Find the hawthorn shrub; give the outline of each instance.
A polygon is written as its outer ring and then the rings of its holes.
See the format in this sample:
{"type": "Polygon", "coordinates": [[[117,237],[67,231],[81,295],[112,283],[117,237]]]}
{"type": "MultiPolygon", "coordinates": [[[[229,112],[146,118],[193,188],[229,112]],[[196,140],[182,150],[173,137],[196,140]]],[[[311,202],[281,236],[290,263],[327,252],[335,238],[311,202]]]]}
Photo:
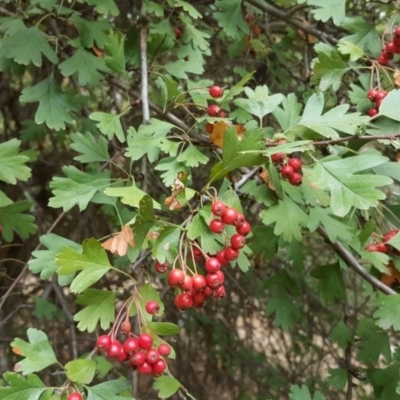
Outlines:
{"type": "Polygon", "coordinates": [[[398,199],[400,175],[400,11],[393,2],[289,0],[280,1],[238,0],[194,1],[32,0],[27,2],[4,0],[0,7],[0,224],[1,228],[0,319],[0,400],[210,399],[262,399],[320,400],[334,398],[400,400],[400,360],[398,331],[400,327],[400,207],[398,199]]]}

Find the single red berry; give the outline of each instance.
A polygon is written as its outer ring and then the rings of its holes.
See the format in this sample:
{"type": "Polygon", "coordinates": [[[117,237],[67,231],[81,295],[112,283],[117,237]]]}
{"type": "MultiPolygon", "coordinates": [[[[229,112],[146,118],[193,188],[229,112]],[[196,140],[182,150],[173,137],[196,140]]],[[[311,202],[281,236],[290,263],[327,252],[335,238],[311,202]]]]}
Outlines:
{"type": "Polygon", "coordinates": [[[130,322],[128,321],[123,321],[121,324],[120,329],[121,333],[125,335],[131,332],[132,328],[130,322]]]}
{"type": "Polygon", "coordinates": [[[289,165],[286,165],[282,167],[281,172],[281,176],[284,178],[288,179],[293,175],[294,171],[293,167],[289,165]]]}
{"type": "Polygon", "coordinates": [[[193,285],[193,290],[195,291],[199,291],[203,289],[207,285],[206,282],[205,278],[203,275],[197,274],[198,275],[193,275],[192,279],[193,285]]]}
{"type": "Polygon", "coordinates": [[[203,253],[202,252],[199,248],[195,247],[191,247],[193,248],[193,256],[195,261],[202,261],[204,257],[203,253]]]}
{"type": "Polygon", "coordinates": [[[145,362],[146,357],[144,353],[140,351],[137,352],[132,354],[129,359],[129,364],[134,367],[137,367],[141,365],[145,362]]]}
{"type": "Polygon", "coordinates": [[[81,394],[77,392],[74,392],[70,394],[67,398],[67,400],[81,400],[83,399],[81,394]]]}
{"type": "Polygon", "coordinates": [[[239,227],[245,222],[245,220],[244,215],[238,212],[237,218],[235,220],[233,224],[234,226],[239,227]]]}
{"type": "Polygon", "coordinates": [[[140,335],[138,339],[138,344],[140,348],[144,350],[148,350],[151,349],[153,343],[153,339],[151,335],[144,333],[140,335]]]}
{"type": "Polygon", "coordinates": [[[225,278],[225,277],[224,273],[220,270],[219,270],[215,272],[216,276],[217,274],[219,278],[222,283],[224,282],[225,278]]]}
{"type": "Polygon", "coordinates": [[[388,52],[385,50],[384,49],[381,53],[381,57],[385,58],[385,59],[389,60],[393,59],[394,55],[393,52],[388,52]]]}
{"type": "Polygon", "coordinates": [[[193,287],[193,280],[191,276],[187,275],[185,275],[183,283],[178,286],[181,289],[185,291],[188,291],[192,289],[193,287]]]}
{"type": "Polygon", "coordinates": [[[168,356],[171,352],[171,349],[169,345],[162,343],[158,346],[158,351],[160,356],[164,357],[168,356]]]}
{"type": "Polygon", "coordinates": [[[389,249],[389,247],[384,243],[377,243],[376,246],[376,251],[383,253],[388,253],[389,249]]]}
{"type": "Polygon", "coordinates": [[[377,250],[377,249],[376,245],[372,244],[370,244],[366,246],[365,249],[369,252],[376,252],[377,250]]]}
{"type": "Polygon", "coordinates": [[[398,27],[394,30],[393,34],[400,37],[400,27],[398,27]]]}
{"type": "Polygon", "coordinates": [[[205,127],[205,131],[209,134],[211,134],[213,132],[214,124],[208,123],[206,123],[205,127]]]}
{"type": "Polygon", "coordinates": [[[294,172],[292,176],[289,179],[289,181],[292,185],[297,186],[301,184],[302,182],[302,175],[296,172],[294,172]]]}
{"type": "Polygon", "coordinates": [[[210,96],[214,98],[218,98],[222,96],[223,94],[223,90],[220,86],[216,85],[214,85],[210,87],[209,92],[210,96]]]}
{"type": "Polygon", "coordinates": [[[395,43],[391,42],[387,43],[385,47],[385,51],[388,53],[395,53],[396,51],[396,47],[395,43]]]}
{"type": "Polygon", "coordinates": [[[379,112],[376,108],[370,108],[367,112],[368,116],[372,117],[376,116],[379,112]]]}
{"type": "Polygon", "coordinates": [[[386,233],[383,238],[383,241],[386,242],[390,241],[399,231],[398,229],[394,229],[396,230],[392,230],[386,233]]]}
{"type": "Polygon", "coordinates": [[[121,354],[122,345],[121,344],[118,340],[113,340],[107,352],[108,357],[113,358],[118,358],[121,354]]]}
{"type": "Polygon", "coordinates": [[[219,288],[223,283],[223,279],[222,281],[221,278],[219,274],[215,273],[210,273],[206,275],[206,280],[207,284],[210,288],[214,290],[219,288]]]}
{"type": "Polygon", "coordinates": [[[272,155],[271,154],[271,159],[274,164],[279,164],[283,162],[286,156],[285,153],[276,153],[272,155]]]}
{"type": "Polygon", "coordinates": [[[295,172],[301,169],[302,167],[302,162],[299,158],[295,157],[288,159],[288,165],[290,165],[293,169],[295,172]]]}
{"type": "Polygon", "coordinates": [[[167,262],[159,263],[158,260],[155,264],[155,268],[156,272],[162,274],[168,271],[169,267],[169,264],[167,262]]]}
{"type": "Polygon", "coordinates": [[[160,356],[159,353],[157,349],[151,349],[147,351],[146,356],[146,362],[150,364],[154,364],[155,363],[159,360],[160,356]]]}
{"type": "Polygon", "coordinates": [[[206,299],[206,297],[204,293],[202,292],[196,292],[192,294],[193,302],[193,307],[201,307],[204,303],[206,299]]]}
{"type": "Polygon", "coordinates": [[[377,95],[376,98],[377,102],[379,100],[383,100],[387,95],[388,93],[385,91],[384,90],[380,90],[377,95]]]}
{"type": "Polygon", "coordinates": [[[231,246],[233,249],[238,250],[242,249],[245,245],[246,244],[246,240],[244,236],[239,234],[234,234],[231,238],[230,240],[231,246]]]}
{"type": "Polygon", "coordinates": [[[220,234],[224,231],[225,227],[225,224],[219,219],[212,219],[209,225],[210,229],[213,233],[220,234]]]}
{"type": "Polygon", "coordinates": [[[226,118],[228,114],[223,110],[220,110],[219,114],[218,112],[218,117],[221,118],[226,118]]]}
{"type": "Polygon", "coordinates": [[[237,210],[233,208],[229,207],[225,209],[221,216],[221,220],[226,224],[231,225],[233,225],[237,219],[239,214],[237,210]]]}
{"type": "Polygon", "coordinates": [[[156,362],[156,363],[152,365],[152,374],[155,375],[159,375],[163,373],[166,369],[167,366],[164,360],[161,359],[156,362]]]}
{"type": "Polygon", "coordinates": [[[227,207],[223,202],[216,200],[218,201],[214,201],[211,206],[211,212],[216,216],[221,216],[227,208],[227,207]]]}
{"type": "Polygon", "coordinates": [[[148,374],[152,373],[152,366],[148,362],[144,362],[143,364],[138,367],[138,372],[141,374],[148,374]]]}
{"type": "Polygon", "coordinates": [[[372,89],[368,91],[367,94],[368,99],[372,102],[376,101],[379,91],[375,89],[372,89]]]}
{"type": "Polygon", "coordinates": [[[239,256],[239,251],[233,248],[232,246],[229,246],[225,248],[224,253],[225,258],[229,261],[236,260],[239,256]]]}
{"type": "Polygon", "coordinates": [[[213,289],[211,287],[207,286],[203,289],[203,292],[202,292],[205,297],[206,298],[207,298],[213,295],[213,289]]]}
{"type": "Polygon", "coordinates": [[[236,229],[237,233],[241,234],[241,235],[245,236],[251,232],[251,226],[247,221],[243,221],[245,222],[240,226],[237,226],[236,229]]]}
{"type": "Polygon", "coordinates": [[[96,341],[96,347],[101,350],[108,351],[111,345],[112,341],[111,337],[108,335],[102,335],[98,337],[96,341]]]}
{"type": "Polygon", "coordinates": [[[154,301],[148,301],[145,305],[146,312],[153,315],[158,313],[160,311],[160,307],[158,303],[159,302],[152,300],[154,301]]]}
{"type": "Polygon", "coordinates": [[[213,292],[213,297],[216,299],[221,299],[225,297],[226,293],[224,285],[221,286],[213,292]]]}
{"type": "Polygon", "coordinates": [[[138,341],[138,339],[133,337],[130,337],[124,342],[123,347],[124,351],[129,355],[131,355],[136,352],[139,348],[138,341]]]}
{"type": "Polygon", "coordinates": [[[394,35],[392,40],[396,47],[396,53],[399,54],[398,51],[399,46],[400,48],[400,36],[396,35],[395,37],[394,35]]]}
{"type": "Polygon", "coordinates": [[[175,304],[177,308],[181,310],[185,310],[193,306],[193,299],[191,294],[187,292],[179,294],[175,298],[175,304]]]}
{"type": "Polygon", "coordinates": [[[182,34],[181,30],[177,27],[175,27],[173,28],[176,39],[179,39],[180,38],[182,34]]]}
{"type": "Polygon", "coordinates": [[[217,117],[220,111],[221,111],[219,106],[215,104],[211,104],[213,105],[208,106],[207,111],[208,115],[212,117],[217,117]]]}
{"type": "Polygon", "coordinates": [[[220,263],[222,265],[220,266],[227,265],[229,262],[230,261],[226,259],[225,254],[225,249],[221,249],[216,255],[216,257],[220,263]]]}
{"type": "Polygon", "coordinates": [[[183,271],[179,269],[172,269],[169,274],[168,277],[168,283],[170,287],[176,287],[184,283],[185,275],[183,271]]]}
{"type": "Polygon", "coordinates": [[[120,353],[117,357],[118,361],[122,362],[126,360],[128,358],[128,354],[124,351],[123,347],[122,348],[121,346],[120,353]]]}
{"type": "Polygon", "coordinates": [[[208,272],[213,273],[217,271],[221,268],[221,264],[220,263],[216,257],[211,257],[207,259],[205,263],[205,268],[208,272]]]}
{"type": "Polygon", "coordinates": [[[381,55],[375,60],[379,63],[379,64],[383,66],[387,66],[389,62],[389,60],[385,58],[381,55]]]}

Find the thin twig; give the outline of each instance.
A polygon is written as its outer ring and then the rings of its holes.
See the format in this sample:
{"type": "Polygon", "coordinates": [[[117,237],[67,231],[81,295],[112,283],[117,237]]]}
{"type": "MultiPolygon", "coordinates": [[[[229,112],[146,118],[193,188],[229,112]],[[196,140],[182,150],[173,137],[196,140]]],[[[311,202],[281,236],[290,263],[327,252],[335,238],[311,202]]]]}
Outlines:
{"type": "Polygon", "coordinates": [[[339,143],[356,140],[378,140],[382,139],[393,140],[399,137],[400,137],[400,133],[395,133],[397,134],[377,135],[363,135],[359,136],[355,135],[342,138],[335,139],[322,141],[317,141],[312,144],[315,146],[331,145],[334,144],[339,143]]]}
{"type": "Polygon", "coordinates": [[[248,172],[249,173],[244,174],[241,179],[234,184],[234,187],[235,191],[240,189],[247,181],[251,179],[260,171],[260,167],[256,167],[248,172]]]}

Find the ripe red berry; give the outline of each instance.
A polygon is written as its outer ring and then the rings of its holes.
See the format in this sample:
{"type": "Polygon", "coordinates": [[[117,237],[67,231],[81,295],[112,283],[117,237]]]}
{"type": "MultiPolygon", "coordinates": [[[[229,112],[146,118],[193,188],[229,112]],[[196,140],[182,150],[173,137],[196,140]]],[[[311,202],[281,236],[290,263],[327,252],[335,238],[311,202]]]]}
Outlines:
{"type": "Polygon", "coordinates": [[[173,28],[176,39],[179,39],[180,38],[182,34],[181,30],[177,27],[175,27],[173,28]]]}
{"type": "Polygon", "coordinates": [[[207,111],[208,115],[212,117],[217,117],[220,111],[221,111],[219,106],[215,104],[211,104],[213,105],[208,106],[207,111]]]}
{"type": "Polygon", "coordinates": [[[202,292],[205,297],[206,298],[207,298],[213,295],[213,289],[211,287],[207,286],[206,286],[203,291],[204,292],[202,292]]]}
{"type": "Polygon", "coordinates": [[[384,49],[381,53],[381,57],[385,58],[385,59],[389,60],[393,59],[394,55],[393,52],[388,52],[385,50],[384,49]]]}
{"type": "Polygon", "coordinates": [[[389,62],[389,60],[385,58],[381,55],[375,60],[379,63],[379,64],[383,66],[387,66],[389,62]]]}
{"type": "Polygon", "coordinates": [[[165,370],[166,368],[166,364],[164,360],[161,359],[156,362],[156,363],[152,365],[152,374],[154,375],[158,375],[162,374],[165,370]]]}
{"type": "Polygon", "coordinates": [[[301,169],[302,167],[302,162],[299,158],[295,157],[288,159],[288,165],[290,165],[293,169],[295,172],[301,169]]]}
{"type": "Polygon", "coordinates": [[[367,112],[368,116],[372,117],[376,116],[379,112],[376,108],[370,108],[367,112]]]}
{"type": "Polygon", "coordinates": [[[244,236],[239,234],[235,234],[230,238],[231,247],[236,250],[242,249],[245,245],[246,244],[246,240],[244,236]]]}
{"type": "Polygon", "coordinates": [[[223,281],[218,273],[210,273],[206,275],[206,280],[207,284],[210,288],[214,290],[219,288],[223,283],[223,281]]]}
{"type": "Polygon", "coordinates": [[[193,256],[195,261],[202,261],[204,257],[203,254],[199,248],[195,247],[193,247],[193,256]]]}
{"type": "Polygon", "coordinates": [[[158,346],[158,349],[159,355],[163,357],[167,356],[171,353],[171,349],[169,345],[162,343],[158,346]]]}
{"type": "Polygon", "coordinates": [[[146,312],[153,315],[158,313],[160,311],[160,307],[157,301],[148,301],[145,305],[146,312]]]}
{"type": "Polygon", "coordinates": [[[146,357],[144,353],[140,351],[137,352],[132,354],[129,359],[129,364],[132,366],[137,367],[141,365],[145,362],[146,357]]]}
{"type": "Polygon", "coordinates": [[[233,208],[232,208],[229,207],[225,209],[221,216],[221,219],[225,224],[232,225],[234,224],[238,217],[238,211],[233,208]]]}
{"type": "Polygon", "coordinates": [[[369,252],[376,252],[377,250],[376,245],[372,244],[370,244],[366,246],[365,249],[369,252]]]}
{"type": "Polygon", "coordinates": [[[193,299],[191,295],[192,294],[185,292],[187,293],[182,293],[176,296],[175,300],[175,304],[177,308],[181,310],[185,310],[193,306],[193,299]]]}
{"type": "Polygon", "coordinates": [[[398,51],[398,50],[400,46],[400,36],[396,35],[395,37],[394,35],[392,40],[396,47],[396,53],[399,54],[398,51]]]}
{"type": "Polygon", "coordinates": [[[223,110],[220,110],[219,114],[218,112],[218,117],[221,118],[226,118],[228,114],[223,110]]]}
{"type": "Polygon", "coordinates": [[[124,342],[123,346],[123,350],[129,355],[133,354],[134,353],[139,349],[138,340],[137,338],[131,337],[124,342]]]}
{"type": "Polygon", "coordinates": [[[206,297],[204,293],[202,292],[196,292],[192,294],[193,302],[193,307],[200,307],[204,304],[206,297]]]}
{"type": "Polygon", "coordinates": [[[372,89],[367,92],[367,96],[370,101],[373,102],[377,100],[378,92],[379,94],[378,90],[374,89],[372,89]]]}
{"type": "Polygon", "coordinates": [[[151,349],[147,351],[146,356],[146,362],[148,362],[150,364],[154,364],[158,361],[160,357],[159,353],[157,349],[151,349]]]}
{"type": "Polygon", "coordinates": [[[213,219],[212,221],[211,219],[210,226],[209,224],[210,229],[213,233],[220,234],[224,231],[225,227],[224,223],[219,219],[213,219]]]}
{"type": "Polygon", "coordinates": [[[192,289],[193,287],[193,280],[191,276],[187,275],[185,275],[183,283],[178,286],[181,289],[185,291],[188,291],[192,289]]]}
{"type": "Polygon", "coordinates": [[[221,216],[227,208],[227,207],[223,202],[216,200],[218,201],[214,201],[211,206],[211,212],[216,216],[221,216]]]}
{"type": "Polygon", "coordinates": [[[225,249],[221,249],[216,255],[216,259],[217,258],[221,265],[221,266],[226,265],[229,263],[229,260],[226,259],[225,254],[225,249]]]}
{"type": "Polygon", "coordinates": [[[208,123],[206,123],[205,127],[205,131],[209,134],[211,134],[213,132],[214,124],[208,123]]]}
{"type": "Polygon", "coordinates": [[[392,230],[386,233],[383,238],[383,241],[386,242],[390,241],[399,231],[398,229],[394,229],[396,230],[392,230]]]}
{"type": "Polygon", "coordinates": [[[388,253],[389,249],[389,247],[384,243],[377,243],[376,246],[376,251],[383,253],[388,253]]]}
{"type": "Polygon", "coordinates": [[[238,212],[237,218],[235,220],[233,224],[234,226],[238,227],[242,225],[245,221],[245,219],[243,215],[244,214],[242,214],[238,212]]]}
{"type": "Polygon", "coordinates": [[[67,400],[81,400],[83,399],[81,394],[77,392],[74,392],[70,394],[67,398],[67,400]]]}
{"type": "Polygon", "coordinates": [[[162,274],[168,271],[169,267],[169,264],[167,262],[159,263],[158,260],[155,264],[155,268],[156,272],[162,274]]]}
{"type": "Polygon", "coordinates": [[[237,259],[239,255],[239,251],[233,248],[231,247],[233,246],[229,246],[225,248],[224,253],[225,258],[229,261],[235,260],[237,259]]]}
{"type": "Polygon", "coordinates": [[[124,351],[123,347],[122,348],[121,346],[120,353],[117,357],[118,361],[122,362],[126,360],[128,358],[128,354],[124,351]]]}
{"type": "Polygon", "coordinates": [[[295,171],[291,177],[289,177],[289,181],[292,185],[297,186],[301,184],[302,182],[302,175],[296,172],[295,171]]]}
{"type": "Polygon", "coordinates": [[[117,340],[113,340],[107,352],[108,357],[113,358],[118,358],[121,354],[122,347],[121,343],[117,340]]]}
{"type": "Polygon", "coordinates": [[[132,328],[130,322],[128,321],[123,321],[121,324],[120,329],[121,333],[125,335],[131,332],[132,328]]]}
{"type": "Polygon", "coordinates": [[[400,27],[398,27],[394,30],[393,34],[400,37],[400,27]]]}
{"type": "Polygon", "coordinates": [[[286,165],[282,167],[281,172],[281,176],[284,178],[288,179],[293,175],[294,171],[293,167],[289,165],[286,165]]]}
{"type": "Polygon", "coordinates": [[[218,98],[222,96],[223,94],[223,90],[220,86],[214,85],[210,87],[209,92],[210,96],[214,98],[218,98]]]}
{"type": "Polygon", "coordinates": [[[217,271],[221,268],[221,265],[217,258],[213,257],[211,257],[207,259],[205,263],[205,268],[208,272],[213,273],[217,271]]]}
{"type": "Polygon", "coordinates": [[[199,291],[206,287],[206,280],[204,276],[199,274],[197,275],[193,275],[192,280],[193,284],[193,288],[195,291],[199,291]]]}
{"type": "Polygon", "coordinates": [[[272,155],[271,154],[271,159],[274,164],[279,164],[283,162],[286,156],[285,157],[285,153],[276,153],[272,155]]]}
{"type": "Polygon", "coordinates": [[[379,100],[383,100],[387,95],[389,93],[385,92],[387,91],[382,90],[378,91],[376,98],[377,102],[379,100]]]}
{"type": "Polygon", "coordinates": [[[385,51],[388,53],[395,53],[396,51],[396,47],[395,43],[391,42],[387,43],[385,47],[385,51]]]}
{"type": "Polygon", "coordinates": [[[176,287],[179,285],[183,284],[185,277],[185,275],[183,271],[179,269],[172,269],[169,274],[168,277],[168,283],[170,287],[176,287]]]}
{"type": "Polygon", "coordinates": [[[236,229],[237,233],[241,234],[241,235],[245,236],[249,233],[251,232],[251,225],[246,221],[245,220],[241,226],[237,226],[236,229]]]}
{"type": "Polygon", "coordinates": [[[140,348],[144,350],[148,350],[151,349],[153,343],[153,339],[151,335],[144,333],[140,335],[138,339],[138,344],[140,348]]]}
{"type": "Polygon", "coordinates": [[[225,297],[226,293],[224,285],[221,286],[213,292],[213,297],[216,299],[221,299],[225,297]]]}
{"type": "Polygon", "coordinates": [[[108,351],[111,345],[112,341],[111,337],[107,335],[102,335],[98,337],[96,341],[96,346],[98,349],[108,351]]]}
{"type": "Polygon", "coordinates": [[[148,374],[152,373],[152,366],[148,362],[144,362],[143,364],[138,367],[138,372],[141,374],[148,374]]]}

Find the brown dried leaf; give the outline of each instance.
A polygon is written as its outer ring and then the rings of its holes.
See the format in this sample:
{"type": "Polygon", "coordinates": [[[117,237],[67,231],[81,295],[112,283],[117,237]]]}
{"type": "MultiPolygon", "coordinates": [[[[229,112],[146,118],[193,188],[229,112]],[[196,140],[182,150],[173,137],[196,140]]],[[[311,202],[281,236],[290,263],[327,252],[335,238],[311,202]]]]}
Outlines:
{"type": "Polygon", "coordinates": [[[123,229],[117,234],[111,237],[101,244],[104,249],[109,251],[113,254],[118,254],[119,256],[123,256],[127,253],[129,244],[133,249],[135,246],[134,236],[130,227],[128,225],[123,227],[123,229]]]}
{"type": "Polygon", "coordinates": [[[396,69],[394,73],[394,81],[397,86],[400,86],[400,70],[398,70],[396,69]]]}
{"type": "Polygon", "coordinates": [[[170,196],[166,198],[164,202],[164,205],[169,206],[170,206],[175,199],[175,196],[170,196]]]}
{"type": "MultiPolygon", "coordinates": [[[[214,125],[213,130],[210,136],[210,139],[212,143],[221,148],[223,147],[223,139],[227,129],[228,129],[229,125],[227,123],[223,122],[215,122],[214,125]]],[[[246,130],[243,125],[234,125],[235,128],[239,139],[240,141],[244,134],[246,130]]]]}
{"type": "Polygon", "coordinates": [[[394,264],[390,262],[387,267],[389,272],[388,274],[382,274],[381,278],[381,282],[390,287],[392,287],[395,281],[397,281],[397,283],[400,283],[400,272],[395,268],[394,264]]]}

